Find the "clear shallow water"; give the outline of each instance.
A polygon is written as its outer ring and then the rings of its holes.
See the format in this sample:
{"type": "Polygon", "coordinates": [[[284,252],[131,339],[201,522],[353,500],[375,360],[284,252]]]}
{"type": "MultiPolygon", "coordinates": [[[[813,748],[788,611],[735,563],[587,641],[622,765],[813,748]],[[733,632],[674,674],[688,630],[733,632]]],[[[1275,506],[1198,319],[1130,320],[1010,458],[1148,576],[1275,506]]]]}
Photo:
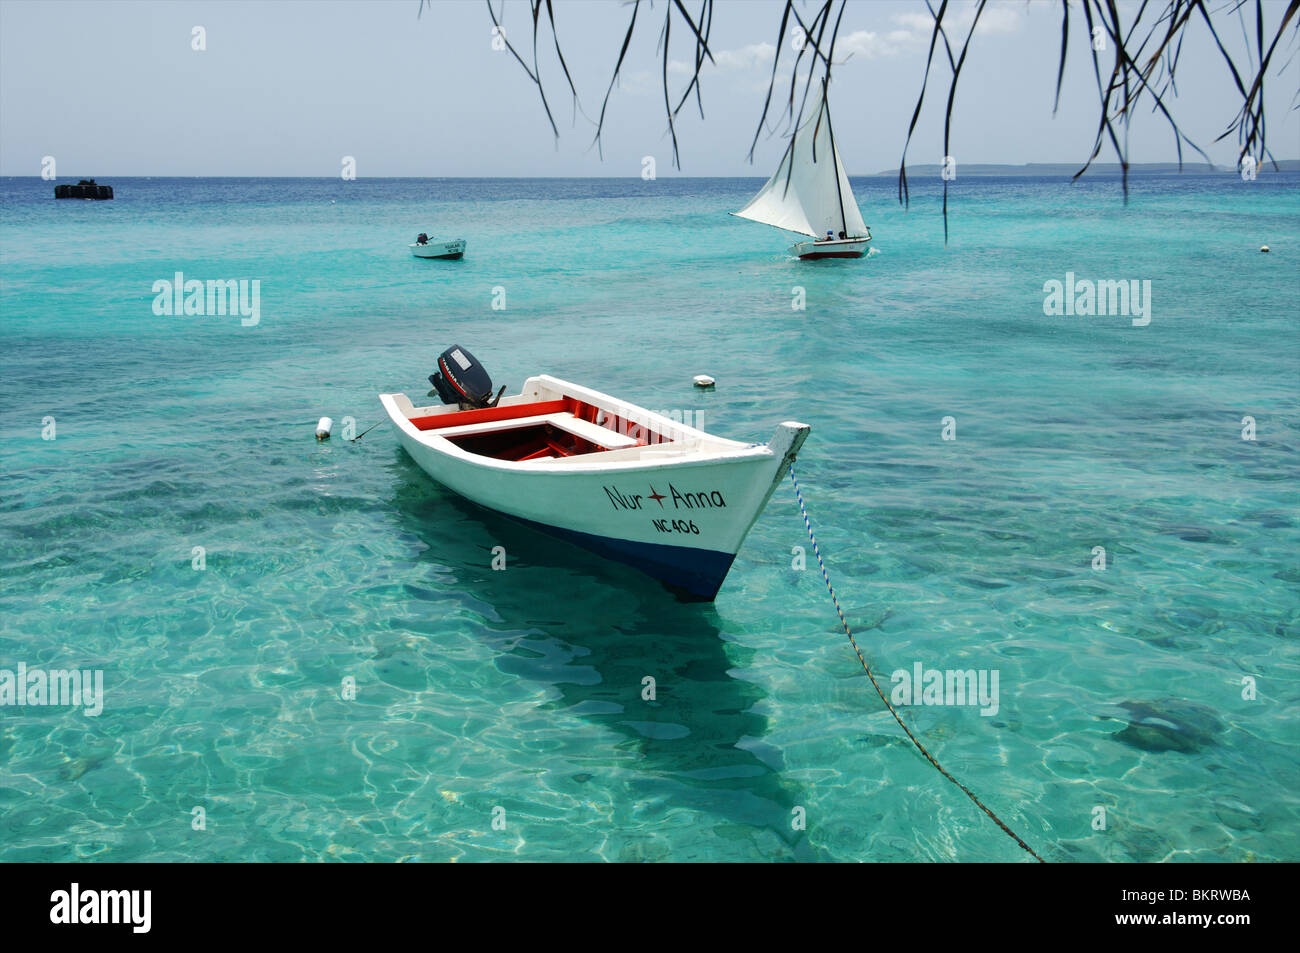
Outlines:
{"type": "Polygon", "coordinates": [[[879,251],[864,262],[795,263],[781,232],[726,217],[760,184],[756,181],[114,180],[114,202],[53,201],[49,182],[0,179],[0,667],[103,668],[107,699],[97,719],[68,708],[0,708],[0,860],[1021,859],[1026,856],[915,753],[876,699],[841,633],[818,572],[792,570],[792,547],[807,544],[787,482],[756,525],[715,605],[681,605],[653,582],[481,511],[431,484],[381,426],[359,443],[311,439],[319,415],[379,421],[378,391],[419,391],[445,345],[469,346],[502,384],[545,370],[662,410],[702,411],[707,430],[762,441],[787,417],[813,424],[797,470],[839,596],[884,685],[895,668],[997,669],[1001,710],[913,706],[902,713],[932,751],[1049,860],[1300,860],[1300,532],[1296,481],[1300,473],[1300,177],[1280,174],[1245,183],[1230,175],[1139,178],[1125,209],[1115,180],[961,179],[945,251],[934,185],[914,182],[912,211],[898,208],[891,178],[854,180],[879,251]],[[152,283],[180,270],[187,278],[260,279],[260,320],[154,316],[152,283]],[[1043,316],[1043,282],[1066,275],[1152,281],[1152,319],[1043,316]],[[465,262],[416,262],[404,247],[419,230],[469,237],[465,262]],[[719,378],[711,395],[689,387],[698,371],[719,378]],[[1242,700],[1242,676],[1258,677],[1259,700],[1242,700]],[[957,419],[957,441],[939,439],[944,415],[957,419]],[[1257,419],[1258,440],[1241,440],[1242,416],[1257,419]],[[1109,569],[1089,568],[1096,545],[1107,547],[1109,569]],[[509,553],[505,573],[489,567],[495,545],[509,553]],[[641,700],[644,676],[657,679],[658,701],[641,700]],[[806,288],[807,310],[791,310],[792,287],[806,288]],[[1108,809],[1107,831],[1091,829],[1095,806],[1108,809]],[[44,416],[56,417],[57,439],[40,439],[44,416]],[[192,547],[206,547],[206,570],[191,569],[192,547]],[[191,830],[193,807],[207,810],[207,830],[191,830]],[[357,699],[340,699],[343,677],[356,678],[357,699]],[[807,831],[791,830],[793,808],[805,808],[807,831]]]}

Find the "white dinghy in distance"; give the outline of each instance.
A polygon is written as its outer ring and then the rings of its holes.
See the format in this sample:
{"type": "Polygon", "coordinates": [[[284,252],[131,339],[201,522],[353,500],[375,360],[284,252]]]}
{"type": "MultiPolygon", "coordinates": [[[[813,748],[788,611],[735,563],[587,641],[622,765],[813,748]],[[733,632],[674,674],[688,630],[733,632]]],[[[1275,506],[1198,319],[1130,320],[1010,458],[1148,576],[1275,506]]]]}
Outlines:
{"type": "Polygon", "coordinates": [[[782,422],[769,443],[755,445],[713,436],[614,397],[546,375],[529,377],[517,395],[491,400],[491,378],[464,348],[452,347],[439,358],[439,372],[429,377],[445,404],[417,407],[405,393],[379,395],[407,453],[433,479],[471,501],[650,574],[688,597],[712,601],[721,586],[742,543],[810,432],[807,424],[782,422]]]}
{"type": "Polygon", "coordinates": [[[409,245],[414,257],[427,259],[458,260],[463,258],[468,242],[464,239],[440,240],[432,238],[421,232],[416,241],[409,245]]]}
{"type": "Polygon", "coordinates": [[[828,101],[824,84],[822,98],[817,111],[796,130],[776,172],[746,206],[733,215],[809,236],[814,240],[798,242],[789,249],[792,254],[803,260],[831,258],[859,258],[865,255],[871,236],[851,189],[846,172],[835,145],[828,101]]]}

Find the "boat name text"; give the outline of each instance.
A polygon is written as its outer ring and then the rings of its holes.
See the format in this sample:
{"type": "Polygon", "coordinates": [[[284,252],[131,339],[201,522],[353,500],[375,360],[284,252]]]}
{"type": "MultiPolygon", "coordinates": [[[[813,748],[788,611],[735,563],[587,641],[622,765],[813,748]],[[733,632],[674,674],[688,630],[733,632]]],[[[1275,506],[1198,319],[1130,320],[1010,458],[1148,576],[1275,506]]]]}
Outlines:
{"type": "Polygon", "coordinates": [[[643,510],[650,499],[658,504],[661,509],[666,509],[664,501],[671,499],[674,509],[685,509],[692,510],[722,508],[727,506],[723,495],[718,490],[684,492],[677,489],[673,484],[668,483],[669,495],[662,494],[651,485],[649,494],[624,493],[615,486],[602,486],[614,510],[643,510]]]}

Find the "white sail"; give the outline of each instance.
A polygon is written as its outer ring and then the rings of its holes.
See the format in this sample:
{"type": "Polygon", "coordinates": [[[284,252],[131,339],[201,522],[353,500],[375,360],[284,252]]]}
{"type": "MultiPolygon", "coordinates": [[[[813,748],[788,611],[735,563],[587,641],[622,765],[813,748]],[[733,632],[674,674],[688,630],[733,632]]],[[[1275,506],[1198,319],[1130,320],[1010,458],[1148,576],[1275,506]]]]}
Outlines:
{"type": "Polygon", "coordinates": [[[843,230],[849,237],[868,235],[867,228],[853,194],[842,162],[834,145],[830,123],[829,107],[823,98],[820,109],[797,130],[776,172],[748,204],[734,215],[814,237],[823,237],[829,229],[837,235],[843,230]]]}

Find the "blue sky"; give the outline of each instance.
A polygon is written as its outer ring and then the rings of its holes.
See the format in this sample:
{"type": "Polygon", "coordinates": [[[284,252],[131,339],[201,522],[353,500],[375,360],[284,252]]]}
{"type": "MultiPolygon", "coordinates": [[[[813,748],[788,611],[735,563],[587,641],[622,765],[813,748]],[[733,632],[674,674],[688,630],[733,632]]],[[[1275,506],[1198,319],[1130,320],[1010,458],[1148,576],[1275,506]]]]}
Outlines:
{"type": "MultiPolygon", "coordinates": [[[[444,0],[418,14],[419,0],[265,0],[261,2],[36,2],[0,0],[0,175],[39,175],[42,156],[55,156],[60,175],[338,175],[343,156],[354,156],[358,176],[639,176],[643,156],[655,156],[659,177],[673,175],[655,50],[666,0],[646,9],[607,115],[603,163],[591,145],[594,126],[629,10],[614,0],[556,0],[556,17],[583,108],[576,114],[552,56],[541,60],[562,138],[556,144],[532,84],[509,54],[492,50],[490,20],[482,0],[444,0]],[[191,49],[195,26],[205,31],[206,51],[191,49]]],[[[958,94],[952,151],[959,163],[1082,161],[1090,153],[1097,120],[1096,91],[1080,16],[1076,17],[1060,112],[1051,116],[1061,17],[1057,4],[1008,0],[994,5],[970,55],[958,94]]],[[[836,70],[831,99],[839,148],[852,175],[896,167],[924,68],[928,15],[921,0],[850,0],[836,51],[847,58],[836,70]]],[[[711,42],[719,65],[705,67],[703,121],[684,109],[678,135],[685,175],[769,175],[783,146],[777,138],[761,139],[754,166],[745,159],[762,105],[781,8],[780,0],[718,0],[711,42]]],[[[1189,135],[1222,165],[1235,162],[1235,138],[1213,146],[1240,104],[1206,29],[1197,27],[1186,41],[1175,114],[1189,135]]],[[[1290,108],[1300,80],[1295,41],[1287,39],[1271,79],[1270,146],[1279,159],[1300,156],[1300,114],[1290,108]]],[[[1133,161],[1172,161],[1176,156],[1167,126],[1147,109],[1140,114],[1130,139],[1133,161]]],[[[942,150],[942,95],[935,85],[909,155],[909,162],[939,162],[942,150]]],[[[506,0],[503,21],[512,39],[529,46],[529,14],[525,0],[506,0]]],[[[1235,51],[1242,48],[1241,29],[1231,16],[1220,33],[1235,51]]],[[[684,63],[692,52],[677,30],[671,60],[684,63]]],[[[1283,0],[1264,0],[1273,25],[1286,7],[1283,0]]],[[[686,80],[676,66],[669,76],[679,89],[686,80]]],[[[935,69],[945,92],[945,67],[935,69]]]]}

